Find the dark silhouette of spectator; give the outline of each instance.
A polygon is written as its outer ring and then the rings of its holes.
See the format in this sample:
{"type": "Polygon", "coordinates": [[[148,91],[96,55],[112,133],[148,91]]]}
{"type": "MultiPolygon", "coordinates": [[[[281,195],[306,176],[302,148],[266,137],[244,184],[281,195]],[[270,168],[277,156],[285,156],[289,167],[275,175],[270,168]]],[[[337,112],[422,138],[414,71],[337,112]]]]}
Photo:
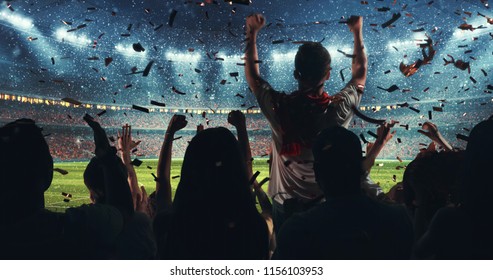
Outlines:
{"type": "Polygon", "coordinates": [[[2,142],[0,146],[2,154],[1,166],[2,192],[2,242],[0,252],[2,258],[21,259],[107,258],[110,254],[109,249],[112,239],[118,235],[113,229],[121,226],[122,220],[118,210],[112,207],[82,207],[68,210],[65,214],[54,213],[44,209],[44,192],[51,184],[53,169],[53,162],[48,147],[39,127],[32,120],[22,119],[8,124],[1,128],[0,137],[2,142]]]}
{"type": "MultiPolygon", "coordinates": [[[[171,181],[171,164],[173,145],[175,133],[184,128],[185,128],[188,123],[185,116],[176,114],[175,113],[169,122],[161,148],[157,167],[156,188],[152,200],[154,216],[154,231],[158,248],[159,257],[162,258],[166,257],[166,247],[169,227],[173,216],[171,181]]],[[[197,127],[197,133],[204,129],[201,125],[197,127]]]]}
{"type": "Polygon", "coordinates": [[[266,193],[262,190],[262,185],[266,183],[269,178],[264,179],[260,183],[254,178],[255,174],[253,172],[253,159],[250,147],[245,116],[240,110],[234,110],[229,113],[228,118],[228,122],[236,128],[239,146],[244,156],[246,163],[248,178],[252,178],[248,181],[253,185],[253,191],[259,203],[262,212],[260,213],[265,220],[267,224],[269,232],[269,258],[275,250],[275,241],[274,228],[272,216],[272,205],[266,193]]]}
{"type": "Polygon", "coordinates": [[[405,203],[414,219],[414,226],[415,238],[418,239],[425,233],[435,213],[441,208],[448,206],[456,206],[459,202],[459,196],[458,192],[462,177],[462,169],[464,161],[464,152],[459,152],[447,151],[445,152],[429,152],[412,161],[407,167],[403,179],[403,190],[405,198],[405,203]]]}
{"type": "Polygon", "coordinates": [[[132,141],[132,130],[130,125],[127,124],[122,127],[122,131],[118,133],[118,151],[120,152],[120,156],[122,160],[125,165],[128,175],[128,181],[132,195],[134,207],[136,210],[138,205],[142,204],[142,191],[138,184],[138,179],[134,167],[132,163],[131,156],[132,151],[137,150],[137,146],[142,142],[140,141],[132,141]]]}
{"type": "MultiPolygon", "coordinates": [[[[90,116],[86,115],[84,119],[94,131],[96,147],[96,157],[91,160],[84,173],[84,180],[90,192],[94,205],[105,204],[111,205],[117,208],[122,215],[123,220],[123,224],[115,241],[115,258],[122,259],[153,259],[156,255],[156,248],[150,219],[143,213],[134,211],[134,208],[142,202],[140,198],[135,205],[129,184],[132,180],[129,177],[129,173],[124,163],[116,155],[116,149],[110,146],[105,132],[98,123],[93,120],[90,116]],[[113,188],[120,188],[115,194],[113,188]],[[109,194],[108,191],[114,192],[109,194]]],[[[121,139],[120,145],[125,149],[129,149],[129,147],[125,147],[124,142],[131,142],[130,130],[124,129],[122,136],[126,139],[121,139]]],[[[130,160],[128,155],[126,161],[130,160]]]]}
{"type": "Polygon", "coordinates": [[[387,205],[370,198],[362,192],[360,179],[363,172],[362,164],[361,145],[356,135],[342,127],[334,127],[323,130],[313,146],[315,177],[326,195],[326,201],[319,205],[305,212],[294,215],[288,219],[281,229],[277,239],[277,247],[273,259],[406,259],[410,258],[413,242],[412,225],[404,208],[400,206],[387,205]]]}
{"type": "Polygon", "coordinates": [[[379,126],[377,130],[377,138],[375,142],[368,142],[367,145],[366,156],[363,161],[362,165],[364,173],[362,177],[362,181],[361,186],[367,195],[371,197],[383,200],[387,198],[384,193],[380,186],[372,181],[370,177],[370,173],[376,159],[382,150],[385,146],[393,137],[396,133],[390,131],[396,123],[394,120],[389,123],[386,122],[379,126]]]}
{"type": "Polygon", "coordinates": [[[6,227],[11,227],[20,221],[28,218],[44,208],[44,198],[43,194],[50,186],[53,176],[53,160],[50,154],[48,146],[42,134],[42,129],[35,125],[34,121],[30,119],[21,119],[7,124],[0,129],[0,147],[1,151],[0,164],[0,180],[2,189],[0,206],[1,224],[6,227]]]}
{"type": "Polygon", "coordinates": [[[474,127],[469,136],[467,147],[465,153],[464,176],[460,194],[460,206],[443,208],[437,212],[424,236],[417,243],[415,254],[415,258],[456,259],[493,259],[493,241],[491,237],[493,232],[493,212],[491,202],[493,191],[491,180],[491,160],[493,156],[493,119],[486,120],[480,123],[474,127]]]}
{"type": "MultiPolygon", "coordinates": [[[[440,132],[436,124],[428,121],[421,125],[421,129],[417,132],[427,137],[432,141],[427,148],[422,148],[411,163],[406,168],[407,172],[403,173],[406,178],[406,186],[400,181],[390,189],[386,196],[393,202],[406,205],[412,217],[416,218],[415,214],[416,206],[416,191],[412,188],[422,186],[428,176],[422,174],[427,170],[419,167],[423,164],[413,163],[423,157],[433,157],[438,154],[437,148],[447,152],[455,151],[450,144],[440,132]],[[424,176],[419,178],[421,184],[413,186],[414,176],[412,174],[416,168],[421,172],[419,176],[424,176]]],[[[415,224],[415,238],[419,239],[426,229],[430,220],[438,208],[445,206],[447,204],[443,204],[432,211],[425,211],[429,213],[428,219],[417,221],[419,225],[415,224]]],[[[434,158],[438,162],[442,162],[446,157],[453,161],[452,169],[456,170],[463,159],[463,154],[458,154],[448,153],[447,156],[440,156],[440,159],[434,158]],[[454,164],[459,164],[458,166],[454,164]]],[[[433,200],[437,197],[433,193],[432,189],[427,190],[427,187],[431,187],[430,182],[426,182],[426,187],[419,190],[421,195],[425,195],[429,198],[426,200],[433,200]]],[[[454,197],[456,197],[456,186],[446,186],[446,191],[451,197],[441,201],[447,200],[454,204],[454,197]]],[[[444,176],[431,172],[427,172],[431,176],[440,181],[446,180],[444,176]]],[[[448,182],[457,183],[456,178],[461,173],[451,173],[453,178],[448,182]]],[[[435,171],[441,172],[445,170],[444,168],[435,171]]],[[[422,216],[424,211],[417,211],[422,213],[417,216],[422,216]]],[[[444,186],[440,182],[442,189],[444,186]]]]}
{"type": "MultiPolygon", "coordinates": [[[[257,211],[248,183],[247,168],[237,141],[232,133],[224,128],[211,128],[199,132],[191,141],[186,151],[183,163],[180,182],[176,191],[171,212],[166,213],[160,212],[156,218],[155,225],[158,242],[164,240],[164,244],[159,244],[160,257],[168,259],[266,259],[268,255],[268,230],[265,221],[257,211]]],[[[168,196],[159,195],[160,189],[157,195],[158,199],[168,196]]],[[[168,178],[158,178],[156,180],[164,180],[168,178]]]]}
{"type": "Polygon", "coordinates": [[[331,57],[327,50],[319,43],[311,42],[300,46],[295,58],[294,78],[298,81],[298,90],[291,94],[287,95],[274,90],[269,83],[262,79],[259,71],[256,39],[258,33],[265,23],[265,18],[259,13],[246,18],[247,38],[247,44],[245,58],[245,71],[246,79],[259,104],[260,108],[270,124],[272,132],[272,166],[268,192],[273,201],[273,210],[274,226],[276,233],[290,213],[304,210],[320,202],[324,194],[315,181],[312,165],[313,159],[311,152],[311,146],[317,134],[324,128],[336,125],[348,126],[353,116],[351,107],[359,105],[366,81],[367,67],[367,60],[363,43],[362,26],[363,18],[354,16],[349,19],[347,24],[354,35],[354,54],[352,66],[352,78],[349,82],[340,92],[333,96],[329,96],[324,90],[324,84],[329,79],[331,71],[331,57]]]}
{"type": "MultiPolygon", "coordinates": [[[[103,129],[90,118],[86,118],[94,132],[96,151],[104,179],[104,196],[98,197],[106,202],[67,209],[66,213],[55,213],[44,209],[44,191],[50,186],[53,172],[53,162],[40,128],[31,120],[21,119],[0,128],[0,147],[2,154],[1,166],[2,206],[0,257],[6,259],[98,259],[119,258],[125,254],[122,250],[129,247],[119,247],[119,242],[128,243],[122,240],[129,235],[121,234],[131,218],[133,210],[129,188],[126,182],[126,176],[119,167],[115,151],[110,147],[103,129]]],[[[136,243],[140,240],[127,240],[136,243]]]]}

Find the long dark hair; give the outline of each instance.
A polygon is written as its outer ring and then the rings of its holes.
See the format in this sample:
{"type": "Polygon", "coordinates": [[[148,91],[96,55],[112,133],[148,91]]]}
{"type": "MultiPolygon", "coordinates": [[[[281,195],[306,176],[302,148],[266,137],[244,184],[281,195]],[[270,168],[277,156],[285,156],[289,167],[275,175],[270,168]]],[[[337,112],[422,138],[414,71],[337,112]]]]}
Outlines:
{"type": "Polygon", "coordinates": [[[256,243],[251,239],[257,234],[250,231],[258,231],[263,222],[264,228],[259,230],[266,230],[265,224],[257,210],[248,183],[246,164],[237,141],[232,133],[226,129],[221,127],[204,130],[192,139],[186,151],[182,168],[181,179],[176,192],[173,204],[174,213],[172,226],[168,240],[169,257],[181,259],[191,258],[198,259],[223,259],[258,258],[254,255],[260,249],[251,249],[252,246],[262,249],[262,245],[256,243]]]}
{"type": "Polygon", "coordinates": [[[176,212],[189,209],[199,204],[203,204],[208,205],[212,202],[217,202],[208,207],[220,209],[228,208],[229,212],[229,216],[243,215],[246,208],[251,210],[255,210],[253,199],[249,190],[246,165],[242,155],[237,141],[232,133],[225,128],[220,127],[205,130],[193,138],[188,147],[185,154],[182,169],[180,182],[174,200],[174,208],[176,212]]]}

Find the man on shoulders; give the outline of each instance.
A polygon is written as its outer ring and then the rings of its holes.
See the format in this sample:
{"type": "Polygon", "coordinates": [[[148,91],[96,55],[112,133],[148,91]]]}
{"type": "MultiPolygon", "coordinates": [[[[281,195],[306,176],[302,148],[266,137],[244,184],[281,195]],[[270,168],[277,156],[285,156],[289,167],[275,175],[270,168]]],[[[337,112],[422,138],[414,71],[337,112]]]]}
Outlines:
{"type": "Polygon", "coordinates": [[[259,104],[260,108],[270,124],[272,132],[272,166],[268,193],[273,200],[273,215],[276,233],[291,211],[306,209],[319,202],[323,197],[323,192],[316,183],[313,171],[313,156],[311,150],[312,143],[319,132],[325,128],[337,125],[348,126],[353,116],[351,107],[359,105],[366,81],[367,69],[367,60],[363,43],[362,27],[363,21],[362,17],[352,16],[348,21],[348,25],[354,36],[354,54],[352,64],[352,79],[337,95],[329,96],[324,89],[324,84],[330,77],[331,65],[331,57],[327,50],[319,43],[306,43],[301,46],[296,54],[295,63],[294,77],[298,82],[298,90],[288,95],[276,91],[261,77],[258,64],[258,55],[256,42],[258,33],[265,24],[265,18],[259,13],[246,18],[247,40],[245,67],[246,79],[259,104]]]}

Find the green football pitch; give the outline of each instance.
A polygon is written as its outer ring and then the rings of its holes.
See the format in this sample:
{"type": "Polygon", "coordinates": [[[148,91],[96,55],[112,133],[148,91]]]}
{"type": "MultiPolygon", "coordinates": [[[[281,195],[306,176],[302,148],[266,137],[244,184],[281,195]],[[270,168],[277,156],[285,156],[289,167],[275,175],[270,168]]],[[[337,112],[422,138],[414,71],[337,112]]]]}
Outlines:
{"type": "MultiPolygon", "coordinates": [[[[54,165],[55,168],[60,168],[69,172],[66,176],[55,171],[53,181],[50,187],[45,193],[45,202],[46,208],[55,211],[64,211],[66,208],[78,206],[85,203],[90,203],[89,194],[83,182],[83,173],[88,162],[59,162],[54,165]],[[68,202],[64,201],[65,198],[62,193],[72,194],[72,198],[68,202]]],[[[405,166],[409,162],[403,162],[388,160],[377,160],[371,172],[371,178],[376,182],[387,192],[395,183],[392,176],[396,175],[396,183],[402,180],[404,169],[400,168],[397,171],[398,166],[405,166]]],[[[157,159],[143,159],[143,164],[139,167],[135,167],[140,185],[144,185],[149,195],[155,189],[155,183],[152,173],[156,174],[157,159]]],[[[178,185],[180,179],[179,177],[182,163],[182,159],[176,159],[172,161],[171,173],[172,179],[171,185],[173,193],[178,185]]],[[[260,171],[258,182],[269,175],[267,161],[264,157],[254,160],[253,171],[260,171]]]]}

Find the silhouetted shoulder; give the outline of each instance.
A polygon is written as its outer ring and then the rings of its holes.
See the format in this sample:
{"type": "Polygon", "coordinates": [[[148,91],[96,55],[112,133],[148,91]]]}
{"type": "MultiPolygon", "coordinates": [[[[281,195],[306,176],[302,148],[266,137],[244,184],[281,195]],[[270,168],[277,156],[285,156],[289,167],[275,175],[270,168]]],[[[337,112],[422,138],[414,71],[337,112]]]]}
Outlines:
{"type": "Polygon", "coordinates": [[[145,259],[153,259],[156,257],[157,251],[156,243],[154,239],[151,220],[146,214],[139,212],[135,212],[131,219],[127,222],[118,238],[117,245],[117,252],[119,259],[132,259],[136,260],[145,259]]]}
{"type": "Polygon", "coordinates": [[[490,221],[472,218],[472,216],[468,214],[466,210],[459,208],[446,207],[438,211],[433,219],[427,232],[417,243],[415,250],[415,258],[426,259],[432,258],[437,259],[493,259],[493,238],[491,237],[493,232],[493,223],[490,221]]]}
{"type": "Polygon", "coordinates": [[[0,236],[2,241],[0,243],[0,259],[8,259],[12,260],[21,259],[63,259],[70,255],[70,252],[65,250],[70,248],[63,243],[63,214],[51,212],[46,210],[41,210],[28,217],[12,225],[7,225],[3,227],[0,236]]]}
{"type": "Polygon", "coordinates": [[[83,205],[79,207],[67,209],[64,219],[64,239],[70,244],[76,244],[73,246],[81,251],[78,255],[83,259],[101,259],[114,258],[116,250],[116,241],[118,237],[123,229],[124,223],[123,217],[118,209],[112,206],[103,204],[91,204],[89,205],[83,205]]]}
{"type": "Polygon", "coordinates": [[[405,210],[401,207],[386,205],[362,196],[332,199],[313,209],[304,213],[296,215],[289,219],[281,229],[278,239],[278,248],[273,257],[279,259],[409,259],[413,241],[412,226],[405,210]]]}

